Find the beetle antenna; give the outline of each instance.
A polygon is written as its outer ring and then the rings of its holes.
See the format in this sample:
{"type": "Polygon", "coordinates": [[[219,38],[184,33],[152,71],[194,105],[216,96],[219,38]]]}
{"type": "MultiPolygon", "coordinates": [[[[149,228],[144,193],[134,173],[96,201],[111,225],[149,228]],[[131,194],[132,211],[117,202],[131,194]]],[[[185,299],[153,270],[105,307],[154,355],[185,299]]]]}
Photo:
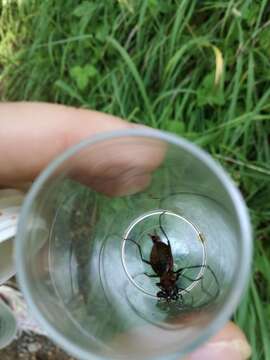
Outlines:
{"type": "Polygon", "coordinates": [[[167,241],[169,246],[170,246],[170,242],[166,233],[161,223],[161,216],[165,214],[167,212],[165,211],[164,211],[160,214],[159,219],[159,226],[161,230],[161,231],[165,237],[167,241]]]}

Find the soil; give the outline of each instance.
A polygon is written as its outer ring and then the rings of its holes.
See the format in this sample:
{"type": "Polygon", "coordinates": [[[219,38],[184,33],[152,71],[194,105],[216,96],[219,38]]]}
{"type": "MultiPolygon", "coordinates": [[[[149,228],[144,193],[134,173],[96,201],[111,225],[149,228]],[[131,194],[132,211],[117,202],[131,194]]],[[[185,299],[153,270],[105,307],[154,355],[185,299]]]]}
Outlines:
{"type": "Polygon", "coordinates": [[[65,360],[75,360],[75,358],[68,355],[62,350],[61,350],[51,342],[48,338],[29,332],[24,332],[18,339],[14,341],[7,347],[1,350],[0,351],[0,359],[3,360],[65,360]]]}
{"type": "MultiPolygon", "coordinates": [[[[0,360],[65,360],[76,360],[75,358],[68,355],[62,350],[55,345],[51,340],[44,336],[35,333],[30,331],[25,332],[21,332],[23,333],[7,347],[0,350],[0,360]]],[[[5,283],[12,288],[18,290],[16,278],[14,277],[5,283]]]]}

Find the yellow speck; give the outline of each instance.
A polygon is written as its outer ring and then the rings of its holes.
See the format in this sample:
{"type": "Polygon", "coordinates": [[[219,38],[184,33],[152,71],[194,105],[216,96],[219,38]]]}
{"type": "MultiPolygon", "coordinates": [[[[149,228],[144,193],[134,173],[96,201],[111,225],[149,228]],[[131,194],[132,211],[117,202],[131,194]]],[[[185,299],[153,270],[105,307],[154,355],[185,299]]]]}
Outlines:
{"type": "Polygon", "coordinates": [[[203,241],[204,243],[204,238],[202,233],[199,233],[198,235],[202,243],[203,241]]]}

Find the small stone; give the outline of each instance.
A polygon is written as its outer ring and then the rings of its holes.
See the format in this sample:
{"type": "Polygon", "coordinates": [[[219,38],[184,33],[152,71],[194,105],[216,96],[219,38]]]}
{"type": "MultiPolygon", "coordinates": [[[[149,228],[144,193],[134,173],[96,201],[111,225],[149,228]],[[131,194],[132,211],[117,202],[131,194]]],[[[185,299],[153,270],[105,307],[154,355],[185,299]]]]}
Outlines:
{"type": "Polygon", "coordinates": [[[33,353],[38,351],[41,347],[41,345],[37,343],[32,343],[28,345],[28,348],[29,352],[33,353]]]}

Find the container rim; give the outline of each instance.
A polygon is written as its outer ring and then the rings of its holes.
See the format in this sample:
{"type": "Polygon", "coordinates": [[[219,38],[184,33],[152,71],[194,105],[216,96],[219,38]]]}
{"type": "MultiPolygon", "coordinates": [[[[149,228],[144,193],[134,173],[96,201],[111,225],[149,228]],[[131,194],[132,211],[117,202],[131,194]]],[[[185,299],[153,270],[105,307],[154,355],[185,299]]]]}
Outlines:
{"type": "Polygon", "coordinates": [[[51,339],[70,354],[83,360],[92,359],[99,360],[108,358],[89,353],[70,341],[50,324],[43,315],[38,306],[33,300],[29,288],[29,279],[27,275],[25,257],[23,251],[24,245],[27,240],[25,228],[33,201],[41,189],[43,185],[50,176],[60,165],[71,157],[85,148],[104,141],[118,138],[133,137],[139,137],[157,139],[177,146],[192,154],[196,158],[204,163],[213,174],[217,177],[224,188],[234,206],[240,231],[243,251],[235,277],[235,280],[230,290],[221,312],[208,324],[202,333],[182,350],[171,353],[179,356],[184,355],[192,351],[205,341],[216,333],[228,320],[236,308],[247,285],[250,271],[253,247],[252,240],[252,232],[247,209],[242,196],[222,167],[207,153],[196,145],[178,136],[159,130],[149,128],[133,129],[112,131],[100,133],[89,137],[77,144],[71,147],[54,159],[41,173],[34,182],[24,201],[18,225],[15,243],[15,258],[17,277],[21,287],[24,296],[31,312],[40,325],[44,328],[49,335],[51,339]]]}

